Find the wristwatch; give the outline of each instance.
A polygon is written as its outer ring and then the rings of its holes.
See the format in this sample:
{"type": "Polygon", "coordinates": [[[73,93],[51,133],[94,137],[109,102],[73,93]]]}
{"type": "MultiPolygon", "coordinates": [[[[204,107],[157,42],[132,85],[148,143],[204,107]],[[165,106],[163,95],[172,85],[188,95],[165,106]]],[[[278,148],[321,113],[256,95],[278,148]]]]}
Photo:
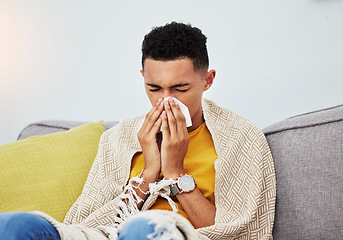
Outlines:
{"type": "Polygon", "coordinates": [[[179,177],[178,178],[176,183],[171,186],[170,185],[171,196],[175,196],[180,193],[186,192],[190,192],[194,190],[196,186],[197,185],[195,179],[191,176],[186,174],[179,177]]]}

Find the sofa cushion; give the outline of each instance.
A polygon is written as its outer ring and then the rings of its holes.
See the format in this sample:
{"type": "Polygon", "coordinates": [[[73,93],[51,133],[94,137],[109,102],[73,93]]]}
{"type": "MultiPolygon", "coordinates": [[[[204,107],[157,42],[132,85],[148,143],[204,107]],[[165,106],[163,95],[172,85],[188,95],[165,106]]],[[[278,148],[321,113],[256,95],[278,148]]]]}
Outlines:
{"type": "MultiPolygon", "coordinates": [[[[41,121],[30,124],[24,128],[21,132],[18,137],[18,140],[24,139],[30,136],[38,136],[52,133],[66,131],[70,129],[87,123],[88,122],[79,121],[57,120],[44,120],[46,121],[41,121]]],[[[105,130],[107,130],[119,122],[113,121],[109,122],[105,122],[105,130]]]]}
{"type": "Polygon", "coordinates": [[[334,107],[289,118],[264,129],[275,163],[277,186],[277,193],[275,223],[273,233],[275,240],[292,239],[339,239],[343,233],[343,220],[342,216],[343,208],[343,139],[343,105],[334,107]]]}
{"type": "Polygon", "coordinates": [[[80,194],[87,177],[88,173],[97,153],[98,145],[101,135],[104,131],[104,122],[98,122],[96,123],[91,123],[76,127],[68,131],[45,135],[46,136],[36,136],[0,146],[0,212],[11,211],[26,211],[37,210],[45,212],[60,221],[63,221],[64,216],[80,194]]]}

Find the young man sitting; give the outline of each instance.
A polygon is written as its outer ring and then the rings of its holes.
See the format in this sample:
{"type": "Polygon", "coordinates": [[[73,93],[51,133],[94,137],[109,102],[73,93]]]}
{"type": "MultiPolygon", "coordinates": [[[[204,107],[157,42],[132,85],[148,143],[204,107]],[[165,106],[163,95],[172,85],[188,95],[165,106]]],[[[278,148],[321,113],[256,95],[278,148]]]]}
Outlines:
{"type": "MultiPolygon", "coordinates": [[[[49,231],[62,239],[141,239],[272,239],[272,231],[276,193],[274,168],[271,154],[263,133],[252,123],[231,111],[218,106],[213,102],[203,98],[203,93],[212,86],[216,72],[208,69],[209,63],[205,37],[199,29],[185,24],[173,22],[164,26],[155,28],[145,36],[142,46],[142,74],[147,95],[153,107],[148,113],[130,119],[124,120],[103,134],[99,146],[99,150],[81,195],[74,204],[66,216],[64,223],[60,223],[43,213],[37,212],[30,214],[33,223],[36,218],[48,220],[49,229],[52,225],[58,232],[49,231]],[[191,123],[187,125],[187,107],[189,112],[191,123]]],[[[21,219],[19,213],[10,215],[21,219]]]]}

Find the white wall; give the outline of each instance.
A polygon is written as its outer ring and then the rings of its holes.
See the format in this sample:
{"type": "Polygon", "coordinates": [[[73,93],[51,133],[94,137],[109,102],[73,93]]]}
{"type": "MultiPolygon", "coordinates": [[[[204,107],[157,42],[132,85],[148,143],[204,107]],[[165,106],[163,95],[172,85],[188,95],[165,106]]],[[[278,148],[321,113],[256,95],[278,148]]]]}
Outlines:
{"type": "Polygon", "coordinates": [[[313,0],[209,1],[198,0],[194,1],[176,0],[172,1],[150,0],[123,1],[107,0],[98,1],[88,0],[0,0],[0,144],[14,141],[22,128],[34,121],[57,119],[91,121],[104,120],[108,121],[119,120],[136,115],[149,110],[150,106],[144,91],[142,78],[139,74],[141,53],[140,48],[143,37],[154,26],[162,25],[173,20],[192,24],[201,28],[208,38],[208,46],[211,68],[218,70],[215,85],[204,95],[225,107],[233,110],[250,119],[261,128],[293,115],[343,103],[343,0],[313,0]]]}

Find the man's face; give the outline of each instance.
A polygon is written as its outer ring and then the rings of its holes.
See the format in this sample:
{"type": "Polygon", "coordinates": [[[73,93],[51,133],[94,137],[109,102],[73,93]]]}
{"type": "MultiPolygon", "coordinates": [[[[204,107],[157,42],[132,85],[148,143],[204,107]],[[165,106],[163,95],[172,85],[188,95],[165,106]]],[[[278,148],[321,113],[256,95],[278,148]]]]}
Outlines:
{"type": "Polygon", "coordinates": [[[147,95],[153,107],[158,100],[158,99],[170,96],[177,98],[188,107],[193,122],[196,120],[202,119],[202,114],[201,101],[203,92],[211,86],[213,79],[209,84],[206,79],[207,73],[203,76],[198,72],[194,71],[193,62],[191,59],[185,58],[185,59],[166,61],[159,61],[150,59],[146,59],[144,63],[144,68],[141,72],[144,77],[145,87],[147,95]]]}

